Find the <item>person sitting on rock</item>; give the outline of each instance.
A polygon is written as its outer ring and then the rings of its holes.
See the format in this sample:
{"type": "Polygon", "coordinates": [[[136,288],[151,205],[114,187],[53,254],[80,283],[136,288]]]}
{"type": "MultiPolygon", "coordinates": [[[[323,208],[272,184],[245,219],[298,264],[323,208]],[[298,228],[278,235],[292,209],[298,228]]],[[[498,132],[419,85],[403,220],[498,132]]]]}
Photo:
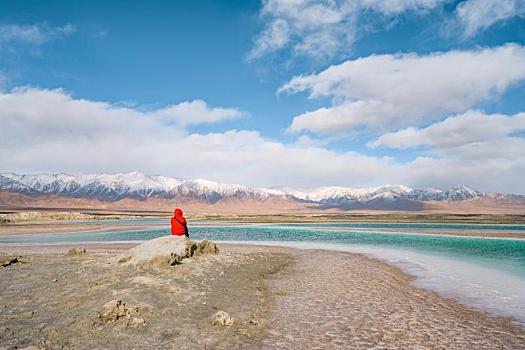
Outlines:
{"type": "Polygon", "coordinates": [[[177,208],[174,211],[174,215],[171,219],[171,234],[174,235],[180,236],[184,235],[189,238],[188,230],[187,225],[186,219],[183,217],[183,213],[181,209],[177,208]]]}

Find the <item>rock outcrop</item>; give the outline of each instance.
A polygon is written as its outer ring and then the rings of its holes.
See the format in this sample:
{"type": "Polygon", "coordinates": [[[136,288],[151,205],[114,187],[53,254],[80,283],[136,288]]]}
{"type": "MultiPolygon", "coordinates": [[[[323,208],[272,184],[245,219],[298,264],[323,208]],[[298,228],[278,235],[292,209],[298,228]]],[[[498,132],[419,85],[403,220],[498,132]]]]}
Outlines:
{"type": "Polygon", "coordinates": [[[125,327],[136,328],[145,324],[145,322],[143,318],[138,317],[141,311],[141,306],[129,306],[124,302],[120,300],[111,300],[102,306],[102,309],[98,313],[96,318],[93,324],[95,326],[103,326],[109,323],[115,323],[121,321],[125,321],[125,327]]]}
{"type": "Polygon", "coordinates": [[[145,242],[129,250],[118,257],[117,262],[136,266],[149,265],[176,265],[181,263],[183,259],[189,258],[195,255],[212,254],[218,254],[218,249],[215,243],[205,240],[198,242],[193,241],[184,236],[165,236],[145,242]]]}
{"type": "Polygon", "coordinates": [[[0,267],[6,267],[14,264],[21,263],[25,263],[25,262],[21,256],[17,257],[9,257],[0,259],[0,267]]]}
{"type": "Polygon", "coordinates": [[[213,242],[206,240],[204,240],[198,243],[194,254],[200,254],[198,255],[205,254],[218,254],[219,251],[217,245],[213,242]]]}
{"type": "Polygon", "coordinates": [[[88,214],[77,212],[57,212],[35,211],[22,211],[8,214],[0,214],[0,224],[15,224],[29,222],[33,223],[36,222],[59,221],[86,221],[109,220],[114,220],[134,218],[139,218],[139,216],[131,215],[115,215],[111,214],[107,215],[102,215],[88,214]]]}
{"type": "Polygon", "coordinates": [[[0,225],[6,225],[14,223],[12,222],[14,221],[7,219],[9,218],[1,217],[0,218],[0,225]]]}
{"type": "Polygon", "coordinates": [[[72,248],[68,251],[67,255],[83,255],[87,253],[87,252],[85,248],[81,248],[75,249],[77,248],[72,248]]]}
{"type": "Polygon", "coordinates": [[[226,312],[221,310],[216,313],[212,316],[212,324],[218,326],[223,326],[228,327],[232,325],[234,321],[230,314],[226,312]]]}

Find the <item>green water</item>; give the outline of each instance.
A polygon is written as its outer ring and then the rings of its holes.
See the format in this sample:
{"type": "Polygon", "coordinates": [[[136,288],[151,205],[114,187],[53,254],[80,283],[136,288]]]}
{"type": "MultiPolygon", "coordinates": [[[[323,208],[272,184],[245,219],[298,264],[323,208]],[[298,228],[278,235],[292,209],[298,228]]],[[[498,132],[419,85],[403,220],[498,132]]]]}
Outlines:
{"type": "MultiPolygon", "coordinates": [[[[447,235],[437,235],[441,232],[453,233],[464,231],[471,233],[496,231],[505,232],[511,235],[525,233],[525,225],[495,225],[391,223],[361,223],[331,223],[245,224],[228,226],[227,222],[219,225],[194,223],[190,228],[191,236],[196,239],[208,239],[220,241],[277,241],[300,242],[320,242],[350,245],[364,245],[403,248],[436,254],[452,255],[466,259],[482,259],[485,264],[504,265],[506,269],[525,274],[525,240],[497,239],[488,239],[447,235]],[[385,233],[385,229],[398,231],[423,229],[436,235],[391,232],[385,233]]],[[[147,240],[169,234],[169,226],[164,226],[167,220],[157,219],[143,219],[141,220],[126,220],[159,227],[139,229],[128,231],[100,232],[51,235],[32,235],[9,237],[0,237],[0,243],[21,243],[25,244],[40,243],[129,241],[147,240]]]]}
{"type": "MultiPolygon", "coordinates": [[[[506,265],[515,272],[525,274],[525,240],[501,239],[492,239],[469,237],[390,233],[351,231],[354,227],[372,229],[377,228],[394,228],[401,230],[406,227],[415,228],[428,228],[429,225],[413,224],[353,224],[288,224],[284,225],[260,224],[237,226],[198,226],[190,227],[191,236],[196,239],[209,239],[219,241],[276,241],[299,242],[319,242],[352,245],[366,245],[403,248],[436,254],[440,253],[466,257],[482,258],[492,260],[494,264],[506,265]],[[331,229],[323,230],[323,226],[331,229]]],[[[0,237],[0,243],[51,243],[74,242],[102,242],[147,240],[169,234],[169,227],[161,228],[126,231],[83,233],[52,235],[33,235],[0,237]]],[[[519,232],[525,230],[523,226],[508,226],[485,225],[481,228],[477,225],[441,225],[433,225],[437,234],[441,228],[449,232],[451,227],[457,230],[496,229],[503,231],[519,232]]]]}

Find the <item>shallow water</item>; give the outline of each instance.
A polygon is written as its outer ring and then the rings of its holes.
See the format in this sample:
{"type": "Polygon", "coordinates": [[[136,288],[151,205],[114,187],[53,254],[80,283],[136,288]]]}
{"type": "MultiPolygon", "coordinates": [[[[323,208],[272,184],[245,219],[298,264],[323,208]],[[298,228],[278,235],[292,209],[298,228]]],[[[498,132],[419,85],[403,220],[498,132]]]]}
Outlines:
{"type": "MultiPolygon", "coordinates": [[[[246,225],[259,225],[288,228],[311,228],[315,227],[334,228],[361,229],[417,229],[434,230],[438,231],[442,230],[451,231],[474,231],[478,230],[491,231],[525,232],[525,225],[503,224],[470,224],[454,223],[450,224],[436,223],[388,223],[366,222],[330,222],[326,223],[296,223],[274,224],[243,224],[246,225]]],[[[169,221],[169,219],[163,218],[146,218],[142,219],[121,219],[76,221],[72,222],[64,221],[63,224],[80,224],[84,225],[89,224],[97,225],[102,224],[143,224],[162,225],[169,221]]],[[[193,224],[210,224],[209,222],[194,221],[193,224]]],[[[228,221],[221,221],[220,223],[227,225],[228,221]]],[[[59,225],[61,222],[57,222],[59,225]]],[[[211,224],[213,226],[213,221],[211,224]]]]}
{"type": "MultiPolygon", "coordinates": [[[[498,314],[514,317],[525,323],[525,240],[467,237],[405,233],[391,233],[379,232],[383,228],[393,228],[397,230],[422,228],[448,232],[462,230],[472,232],[476,230],[494,230],[521,233],[525,232],[525,225],[398,224],[359,223],[316,224],[256,224],[229,226],[190,226],[190,235],[196,239],[210,239],[216,241],[233,241],[287,245],[305,249],[318,248],[357,252],[385,260],[398,266],[417,277],[416,284],[439,292],[447,296],[456,298],[466,304],[498,314]]],[[[169,234],[169,227],[161,228],[114,232],[102,232],[50,235],[32,235],[0,237],[0,244],[12,243],[21,244],[79,242],[98,242],[146,240],[169,234]]]]}

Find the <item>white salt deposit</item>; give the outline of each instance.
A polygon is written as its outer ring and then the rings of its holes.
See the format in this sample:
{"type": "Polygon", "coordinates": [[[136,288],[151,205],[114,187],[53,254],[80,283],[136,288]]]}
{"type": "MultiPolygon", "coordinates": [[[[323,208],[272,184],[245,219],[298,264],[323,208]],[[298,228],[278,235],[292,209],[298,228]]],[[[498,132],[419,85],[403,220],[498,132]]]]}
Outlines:
{"type": "Polygon", "coordinates": [[[463,304],[483,310],[493,314],[515,318],[521,323],[525,323],[525,277],[482,264],[461,259],[459,257],[434,254],[427,252],[423,253],[408,249],[374,246],[305,242],[253,241],[230,241],[225,243],[266,245],[283,246],[302,249],[321,249],[359,253],[388,262],[416,277],[415,286],[437,291],[444,296],[454,298],[463,304]]]}

